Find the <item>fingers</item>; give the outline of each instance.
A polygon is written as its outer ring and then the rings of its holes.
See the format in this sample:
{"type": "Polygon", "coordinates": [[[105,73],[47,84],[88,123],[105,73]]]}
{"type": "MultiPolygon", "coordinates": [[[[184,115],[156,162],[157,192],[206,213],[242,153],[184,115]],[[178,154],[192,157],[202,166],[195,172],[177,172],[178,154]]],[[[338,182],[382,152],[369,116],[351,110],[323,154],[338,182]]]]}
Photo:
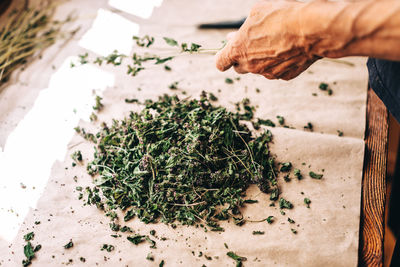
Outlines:
{"type": "Polygon", "coordinates": [[[236,30],[235,32],[231,32],[227,34],[227,38],[228,42],[226,46],[216,54],[216,66],[220,71],[224,71],[228,69],[233,65],[235,64],[235,62],[232,58],[232,49],[231,40],[235,37],[236,33],[236,30]]]}
{"type": "Polygon", "coordinates": [[[227,40],[229,41],[233,39],[237,31],[234,31],[227,34],[227,40]]]}
{"type": "Polygon", "coordinates": [[[225,47],[216,54],[216,67],[221,71],[225,71],[228,69],[235,63],[232,58],[232,49],[230,43],[228,43],[225,47]]]}

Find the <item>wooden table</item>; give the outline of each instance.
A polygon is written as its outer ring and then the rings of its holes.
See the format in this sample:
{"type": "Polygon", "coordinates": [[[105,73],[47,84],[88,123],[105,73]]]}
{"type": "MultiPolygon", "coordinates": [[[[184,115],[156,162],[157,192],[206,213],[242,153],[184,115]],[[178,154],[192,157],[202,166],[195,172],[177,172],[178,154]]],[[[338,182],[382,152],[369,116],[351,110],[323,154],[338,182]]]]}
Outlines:
{"type": "Polygon", "coordinates": [[[388,134],[388,112],[385,106],[372,89],[368,89],[367,102],[365,142],[366,144],[365,149],[362,188],[362,189],[359,251],[359,266],[383,266],[383,256],[385,220],[386,178],[388,134]]]}

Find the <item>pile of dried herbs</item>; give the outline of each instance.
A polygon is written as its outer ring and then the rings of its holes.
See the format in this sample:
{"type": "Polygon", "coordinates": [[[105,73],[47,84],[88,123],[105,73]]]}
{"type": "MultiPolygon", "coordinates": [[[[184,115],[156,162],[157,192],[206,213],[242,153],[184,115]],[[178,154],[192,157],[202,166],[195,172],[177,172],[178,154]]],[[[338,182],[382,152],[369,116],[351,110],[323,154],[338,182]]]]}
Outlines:
{"type": "Polygon", "coordinates": [[[216,231],[223,231],[217,222],[231,218],[239,225],[245,222],[240,210],[245,203],[257,202],[244,199],[246,190],[250,184],[257,184],[262,191],[269,194],[272,201],[278,200],[279,195],[274,158],[269,154],[268,144],[272,138],[271,133],[266,130],[254,138],[249,128],[240,120],[251,120],[248,109],[244,108],[245,113],[231,112],[222,107],[214,106],[204,91],[199,100],[180,99],[176,96],[163,95],[156,101],[146,100],[141,113],[133,112],[122,120],[113,120],[112,125],[102,124],[102,129],[96,134],[94,160],[87,165],[88,174],[96,175],[94,188],[85,188],[88,195],[86,202],[105,210],[112,218],[116,217],[115,209],[123,210],[125,222],[136,216],[145,223],[160,222],[172,224],[176,221],[186,225],[203,224],[216,231]]]}

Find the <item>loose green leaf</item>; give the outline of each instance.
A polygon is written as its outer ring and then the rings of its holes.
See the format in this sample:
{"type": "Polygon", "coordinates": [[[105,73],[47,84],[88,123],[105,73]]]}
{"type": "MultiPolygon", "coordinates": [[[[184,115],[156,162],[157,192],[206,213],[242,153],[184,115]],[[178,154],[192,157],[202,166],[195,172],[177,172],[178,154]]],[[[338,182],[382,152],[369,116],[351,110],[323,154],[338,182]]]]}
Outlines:
{"type": "Polygon", "coordinates": [[[285,172],[289,172],[291,170],[292,166],[293,165],[289,162],[286,162],[281,164],[281,168],[280,171],[285,172]]]}
{"type": "Polygon", "coordinates": [[[35,232],[31,232],[29,233],[28,233],[23,237],[25,241],[29,241],[33,239],[35,234],[33,233],[35,232]]]}
{"type": "Polygon", "coordinates": [[[324,91],[328,89],[329,85],[327,83],[323,83],[323,82],[319,84],[319,89],[323,90],[324,91]]]}
{"type": "Polygon", "coordinates": [[[72,239],[68,242],[68,243],[64,245],[64,248],[67,249],[72,248],[74,245],[72,239]]]}
{"type": "Polygon", "coordinates": [[[146,259],[146,260],[153,261],[154,261],[154,257],[151,252],[147,254],[146,259]]]}
{"type": "Polygon", "coordinates": [[[284,125],[285,121],[284,117],[278,115],[277,118],[280,125],[284,125]]]}
{"type": "Polygon", "coordinates": [[[104,251],[110,252],[114,250],[116,248],[112,245],[108,244],[103,244],[101,248],[101,251],[106,250],[104,251]]]}
{"type": "Polygon", "coordinates": [[[306,204],[307,208],[310,208],[311,200],[308,198],[304,198],[304,203],[306,204]]]}
{"type": "Polygon", "coordinates": [[[263,231],[253,231],[252,234],[255,235],[263,235],[266,233],[263,231]]]}
{"type": "Polygon", "coordinates": [[[227,256],[233,259],[237,262],[240,262],[248,260],[246,259],[248,258],[244,257],[238,255],[231,251],[229,251],[228,253],[227,251],[227,256]]]}
{"type": "Polygon", "coordinates": [[[164,40],[168,45],[173,46],[178,46],[178,42],[175,40],[171,38],[165,37],[163,37],[164,40]]]}
{"type": "Polygon", "coordinates": [[[272,224],[274,221],[274,216],[269,216],[266,220],[268,224],[272,224]]]}
{"type": "Polygon", "coordinates": [[[306,129],[312,132],[313,130],[313,126],[311,122],[308,122],[306,126],[304,126],[304,129],[306,129]]]}
{"type": "Polygon", "coordinates": [[[300,169],[294,169],[294,172],[293,173],[295,177],[299,180],[301,180],[303,176],[302,175],[300,169]]]}
{"type": "Polygon", "coordinates": [[[318,174],[312,171],[310,171],[309,174],[310,177],[314,179],[322,179],[323,175],[324,174],[318,174]]]}
{"type": "Polygon", "coordinates": [[[233,84],[235,82],[230,78],[226,78],[225,81],[225,83],[229,84],[233,84]]]}
{"type": "Polygon", "coordinates": [[[129,236],[128,235],[127,240],[136,245],[137,245],[145,241],[146,240],[145,237],[147,236],[139,235],[138,234],[133,236],[129,236]]]}
{"type": "Polygon", "coordinates": [[[279,205],[280,209],[284,209],[284,208],[288,209],[292,209],[293,208],[293,204],[292,203],[288,201],[283,198],[280,198],[279,201],[279,205]]]}

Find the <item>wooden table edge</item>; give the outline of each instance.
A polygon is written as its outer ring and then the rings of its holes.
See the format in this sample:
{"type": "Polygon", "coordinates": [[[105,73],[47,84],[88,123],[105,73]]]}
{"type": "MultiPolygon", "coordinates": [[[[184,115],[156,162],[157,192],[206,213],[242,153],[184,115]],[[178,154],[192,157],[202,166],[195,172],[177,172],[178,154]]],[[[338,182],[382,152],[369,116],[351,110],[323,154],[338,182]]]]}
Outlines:
{"type": "Polygon", "coordinates": [[[359,253],[358,266],[383,266],[384,237],[385,221],[384,215],[385,209],[386,185],[386,180],[388,133],[388,112],[385,106],[375,93],[369,87],[367,95],[366,127],[365,134],[365,147],[362,186],[360,220],[359,243],[359,253]]]}

